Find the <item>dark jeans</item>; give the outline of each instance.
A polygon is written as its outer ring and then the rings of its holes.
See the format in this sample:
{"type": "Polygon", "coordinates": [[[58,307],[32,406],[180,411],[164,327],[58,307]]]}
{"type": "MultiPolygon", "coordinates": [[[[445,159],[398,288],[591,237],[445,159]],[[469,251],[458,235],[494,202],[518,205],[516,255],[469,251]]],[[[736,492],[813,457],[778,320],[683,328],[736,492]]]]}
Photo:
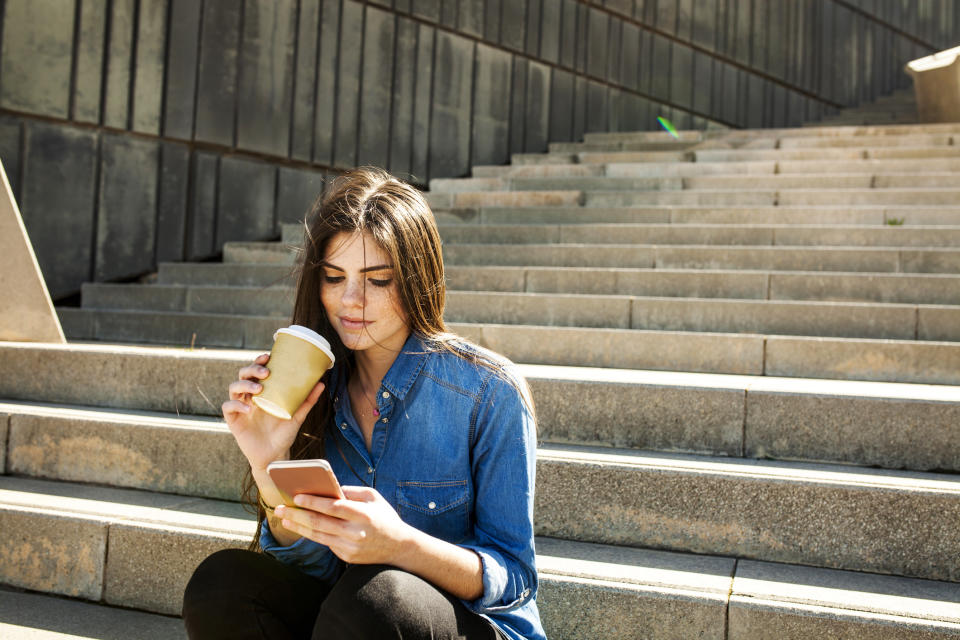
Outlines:
{"type": "Polygon", "coordinates": [[[294,567],[288,566],[265,554],[229,548],[215,553],[199,564],[185,589],[183,616],[189,638],[196,639],[310,639],[314,640],[377,639],[440,639],[495,640],[506,638],[490,621],[468,610],[459,600],[412,574],[384,565],[350,565],[331,589],[294,567]]]}

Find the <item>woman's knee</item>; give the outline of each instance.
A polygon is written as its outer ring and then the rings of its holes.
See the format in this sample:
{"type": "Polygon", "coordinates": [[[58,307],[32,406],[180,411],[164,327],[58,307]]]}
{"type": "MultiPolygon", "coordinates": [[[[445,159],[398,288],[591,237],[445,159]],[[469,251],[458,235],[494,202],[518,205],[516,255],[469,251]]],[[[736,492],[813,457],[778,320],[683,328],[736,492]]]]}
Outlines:
{"type": "Polygon", "coordinates": [[[378,620],[382,622],[403,615],[410,607],[415,605],[416,594],[419,590],[421,579],[407,572],[385,565],[353,565],[346,570],[328,596],[323,606],[322,613],[345,619],[361,619],[372,622],[378,620]]]}

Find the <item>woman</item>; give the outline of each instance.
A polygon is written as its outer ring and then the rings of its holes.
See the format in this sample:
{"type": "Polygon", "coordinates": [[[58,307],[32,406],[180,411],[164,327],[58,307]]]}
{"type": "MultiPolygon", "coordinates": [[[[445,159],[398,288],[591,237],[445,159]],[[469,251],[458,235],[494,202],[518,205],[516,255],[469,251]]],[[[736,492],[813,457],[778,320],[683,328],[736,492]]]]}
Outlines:
{"type": "Polygon", "coordinates": [[[185,591],[183,614],[190,638],[481,638],[544,639],[536,604],[537,583],[532,526],[535,461],[535,420],[527,386],[509,362],[446,332],[442,317],[445,291],[440,241],[431,211],[418,191],[378,170],[360,169],[340,177],[310,215],[302,269],[298,280],[293,321],[328,337],[337,360],[333,369],[319,381],[291,421],[282,421],[254,408],[250,398],[262,390],[258,381],[268,376],[268,353],[241,370],[223,407],[224,418],[251,466],[245,489],[258,504],[258,536],[253,545],[266,553],[224,549],[200,564],[185,591]],[[346,501],[305,495],[296,497],[297,508],[285,507],[264,468],[274,459],[326,457],[341,482],[346,501]]]}

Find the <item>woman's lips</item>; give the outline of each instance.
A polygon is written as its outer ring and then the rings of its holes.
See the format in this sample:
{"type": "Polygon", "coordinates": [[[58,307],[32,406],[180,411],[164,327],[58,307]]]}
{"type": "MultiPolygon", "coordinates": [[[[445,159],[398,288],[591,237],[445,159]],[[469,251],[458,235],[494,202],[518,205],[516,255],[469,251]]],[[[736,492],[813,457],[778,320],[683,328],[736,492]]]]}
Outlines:
{"type": "Polygon", "coordinates": [[[358,330],[363,328],[368,325],[372,324],[372,321],[365,321],[361,319],[354,319],[342,317],[340,319],[342,325],[345,329],[352,330],[358,330]]]}

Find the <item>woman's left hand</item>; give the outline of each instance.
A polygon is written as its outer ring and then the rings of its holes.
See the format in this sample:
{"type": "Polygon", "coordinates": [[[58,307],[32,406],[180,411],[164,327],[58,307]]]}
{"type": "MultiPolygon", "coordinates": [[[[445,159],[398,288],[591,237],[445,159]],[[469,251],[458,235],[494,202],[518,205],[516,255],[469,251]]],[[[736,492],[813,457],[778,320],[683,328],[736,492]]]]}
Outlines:
{"type": "Polygon", "coordinates": [[[390,504],[374,488],[345,486],[341,488],[347,499],[343,500],[303,494],[296,495],[294,501],[299,508],[278,506],[275,513],[283,519],[283,526],[287,529],[329,547],[333,553],[343,561],[353,564],[397,564],[397,558],[417,530],[403,522],[390,504]]]}

